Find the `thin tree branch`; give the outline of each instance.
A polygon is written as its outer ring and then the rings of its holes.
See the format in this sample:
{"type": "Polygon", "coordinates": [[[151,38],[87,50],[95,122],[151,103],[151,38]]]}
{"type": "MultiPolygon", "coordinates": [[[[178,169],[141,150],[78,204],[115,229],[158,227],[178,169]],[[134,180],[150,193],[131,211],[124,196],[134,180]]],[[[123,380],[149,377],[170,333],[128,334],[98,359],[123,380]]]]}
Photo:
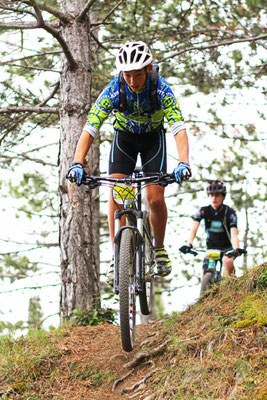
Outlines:
{"type": "Polygon", "coordinates": [[[63,53],[59,50],[60,51],[53,51],[38,53],[28,56],[21,57],[16,59],[8,60],[9,61],[0,62],[0,65],[10,65],[12,63],[19,61],[21,61],[33,58],[38,57],[46,56],[52,54],[59,54],[63,53]]]}
{"type": "Polygon", "coordinates": [[[97,0],[89,0],[77,18],[77,21],[80,22],[84,19],[87,13],[91,7],[95,2],[97,0]]]}
{"type": "Polygon", "coordinates": [[[43,19],[42,14],[35,0],[29,0],[32,5],[36,13],[37,22],[39,27],[44,29],[48,32],[58,41],[61,46],[66,57],[69,63],[70,68],[74,71],[77,67],[77,64],[72,55],[67,44],[63,38],[62,37],[59,31],[47,24],[43,19]]]}
{"type": "Polygon", "coordinates": [[[94,35],[92,31],[90,31],[90,34],[94,40],[95,40],[99,47],[103,48],[105,51],[112,55],[112,52],[102,44],[99,42],[98,38],[94,35]]]}
{"type": "MultiPolygon", "coordinates": [[[[43,68],[31,66],[17,64],[13,64],[11,63],[7,65],[12,66],[14,66],[12,67],[27,69],[31,70],[44,71],[59,73],[61,73],[61,71],[59,71],[47,68],[43,68]]],[[[5,62],[4,64],[6,64],[5,62]]]]}
{"type": "MultiPolygon", "coordinates": [[[[36,2],[38,6],[41,10],[45,11],[53,15],[59,19],[61,21],[66,24],[67,24],[70,22],[68,17],[63,13],[59,10],[49,5],[42,2],[36,2]]],[[[30,5],[30,3],[29,1],[25,1],[24,3],[30,5]]]]}
{"type": "Polygon", "coordinates": [[[35,159],[28,156],[21,154],[20,156],[19,154],[11,156],[7,156],[3,154],[0,154],[0,159],[5,159],[5,161],[11,161],[15,159],[22,160],[26,160],[41,164],[42,165],[48,165],[53,167],[57,167],[57,164],[46,162],[40,159],[35,159]]]}
{"type": "Polygon", "coordinates": [[[117,6],[116,4],[113,8],[106,16],[101,22],[100,20],[100,25],[104,23],[105,23],[105,22],[114,12],[125,0],[120,0],[118,4],[117,2],[117,6]]]}
{"type": "Polygon", "coordinates": [[[52,287],[59,286],[62,284],[60,283],[56,284],[49,284],[41,286],[28,287],[18,288],[10,290],[5,291],[1,291],[0,294],[3,294],[10,293],[22,290],[31,290],[40,289],[48,287],[52,287]]]}
{"type": "Polygon", "coordinates": [[[45,105],[50,99],[54,97],[54,96],[57,92],[58,91],[60,86],[60,82],[59,81],[54,84],[54,88],[50,94],[49,94],[47,98],[42,101],[38,106],[41,107],[45,105]]]}
{"type": "Polygon", "coordinates": [[[20,253],[23,253],[31,251],[37,250],[44,247],[50,248],[51,247],[58,247],[59,245],[59,243],[41,243],[37,242],[38,245],[29,249],[20,250],[14,251],[12,253],[12,251],[4,253],[0,253],[0,256],[11,255],[16,255],[20,253]]]}
{"type": "Polygon", "coordinates": [[[215,43],[210,45],[196,46],[192,46],[178,52],[172,54],[158,61],[158,62],[162,62],[190,51],[200,51],[208,49],[220,47],[221,46],[244,42],[251,42],[256,41],[267,38],[267,34],[263,35],[261,35],[250,38],[244,37],[246,38],[234,40],[229,40],[223,41],[219,43],[215,43]]]}
{"type": "Polygon", "coordinates": [[[19,106],[21,107],[11,106],[13,107],[9,107],[0,109],[0,114],[8,113],[6,114],[8,114],[16,112],[21,113],[21,112],[25,112],[41,114],[47,113],[48,114],[59,114],[59,108],[53,107],[42,107],[38,106],[34,107],[30,106],[19,106]]]}
{"type": "Polygon", "coordinates": [[[17,29],[37,29],[41,27],[35,22],[21,23],[14,23],[10,22],[12,23],[0,23],[0,28],[8,29],[12,30],[17,29]]]}

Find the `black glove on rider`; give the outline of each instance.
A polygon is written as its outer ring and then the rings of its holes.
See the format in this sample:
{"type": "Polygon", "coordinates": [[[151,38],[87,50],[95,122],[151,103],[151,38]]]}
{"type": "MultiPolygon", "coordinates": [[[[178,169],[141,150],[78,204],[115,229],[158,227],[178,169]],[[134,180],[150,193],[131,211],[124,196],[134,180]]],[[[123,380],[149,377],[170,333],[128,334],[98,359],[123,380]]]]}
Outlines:
{"type": "Polygon", "coordinates": [[[179,251],[183,252],[185,254],[190,253],[191,249],[193,248],[192,244],[188,245],[183,245],[183,246],[179,248],[179,251]]]}
{"type": "Polygon", "coordinates": [[[246,250],[239,248],[235,248],[237,249],[227,251],[225,254],[227,256],[231,257],[235,257],[235,258],[242,255],[242,254],[246,254],[247,252],[246,250]]]}

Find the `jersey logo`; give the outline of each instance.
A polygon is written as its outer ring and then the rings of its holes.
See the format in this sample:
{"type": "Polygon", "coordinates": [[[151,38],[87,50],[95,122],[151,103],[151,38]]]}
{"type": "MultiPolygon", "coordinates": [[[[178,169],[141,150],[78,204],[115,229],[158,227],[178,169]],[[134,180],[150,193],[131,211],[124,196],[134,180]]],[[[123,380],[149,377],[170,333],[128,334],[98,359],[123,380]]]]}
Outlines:
{"type": "Polygon", "coordinates": [[[223,229],[222,221],[213,221],[215,220],[211,221],[211,224],[209,230],[213,232],[224,232],[224,227],[223,229]]]}

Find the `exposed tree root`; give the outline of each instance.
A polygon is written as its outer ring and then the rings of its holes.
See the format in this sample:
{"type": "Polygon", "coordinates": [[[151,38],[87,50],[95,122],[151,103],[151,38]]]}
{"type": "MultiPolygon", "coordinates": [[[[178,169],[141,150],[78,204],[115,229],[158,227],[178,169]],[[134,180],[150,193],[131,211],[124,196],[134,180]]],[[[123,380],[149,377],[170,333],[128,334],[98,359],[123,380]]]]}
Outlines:
{"type": "Polygon", "coordinates": [[[132,369],[132,370],[122,377],[118,379],[114,382],[112,387],[112,391],[114,391],[118,384],[122,382],[130,376],[134,371],[134,369],[132,369]]]}
{"type": "Polygon", "coordinates": [[[121,389],[121,394],[125,394],[133,391],[141,385],[145,383],[153,374],[159,370],[160,369],[156,368],[154,369],[145,375],[142,379],[137,382],[134,383],[131,387],[127,388],[125,388],[121,389]]]}
{"type": "Polygon", "coordinates": [[[135,356],[131,361],[125,364],[124,365],[125,368],[133,368],[135,367],[145,360],[146,360],[163,351],[171,339],[168,339],[162,343],[157,347],[153,349],[150,351],[146,351],[138,353],[135,356]]]}

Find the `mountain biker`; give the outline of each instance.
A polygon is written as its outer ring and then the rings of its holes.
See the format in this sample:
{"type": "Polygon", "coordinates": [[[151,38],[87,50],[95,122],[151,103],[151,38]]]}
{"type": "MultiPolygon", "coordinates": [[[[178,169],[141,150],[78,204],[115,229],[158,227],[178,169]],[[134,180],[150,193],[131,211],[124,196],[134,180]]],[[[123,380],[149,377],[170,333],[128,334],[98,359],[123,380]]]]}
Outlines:
{"type": "MultiPolygon", "coordinates": [[[[221,180],[212,180],[207,187],[207,193],[210,200],[210,205],[199,209],[193,219],[194,219],[188,239],[188,244],[181,247],[179,250],[186,254],[193,248],[193,242],[202,219],[204,219],[207,238],[206,243],[207,249],[215,249],[225,251],[222,260],[225,272],[225,276],[235,276],[235,270],[233,261],[235,257],[244,253],[244,250],[239,248],[239,244],[237,224],[237,218],[235,210],[223,204],[226,194],[226,186],[221,180]],[[234,249],[234,257],[229,258],[226,254],[232,252],[234,249]]],[[[206,257],[203,261],[203,271],[205,275],[209,261],[206,257]]]]}
{"type": "MultiPolygon", "coordinates": [[[[168,83],[159,74],[156,91],[157,110],[153,108],[150,91],[152,84],[153,61],[151,52],[146,43],[139,41],[132,41],[124,44],[120,49],[116,57],[116,67],[119,73],[106,87],[102,92],[91,109],[88,118],[78,142],[73,162],[69,172],[75,175],[77,185],[81,184],[84,171],[84,163],[85,157],[94,139],[103,123],[110,113],[114,111],[115,117],[113,124],[114,128],[114,135],[109,157],[109,176],[120,178],[133,173],[138,153],[140,153],[143,171],[147,174],[161,171],[166,172],[166,151],[165,130],[163,124],[164,116],[167,120],[174,137],[179,157],[179,164],[174,170],[175,179],[179,183],[191,177],[191,170],[188,157],[188,139],[184,122],[179,105],[168,83]],[[121,110],[121,86],[126,96],[125,109],[121,110]],[[123,80],[122,87],[119,80],[123,80]]],[[[146,188],[147,203],[150,209],[150,215],[154,238],[154,252],[158,275],[167,276],[171,271],[171,264],[168,254],[164,247],[164,240],[167,217],[167,210],[164,198],[164,187],[154,184],[146,188]]],[[[109,199],[109,227],[112,246],[114,251],[114,213],[117,207],[113,200],[112,190],[109,199]]],[[[114,265],[112,261],[108,272],[107,283],[112,285],[114,265]]]]}

